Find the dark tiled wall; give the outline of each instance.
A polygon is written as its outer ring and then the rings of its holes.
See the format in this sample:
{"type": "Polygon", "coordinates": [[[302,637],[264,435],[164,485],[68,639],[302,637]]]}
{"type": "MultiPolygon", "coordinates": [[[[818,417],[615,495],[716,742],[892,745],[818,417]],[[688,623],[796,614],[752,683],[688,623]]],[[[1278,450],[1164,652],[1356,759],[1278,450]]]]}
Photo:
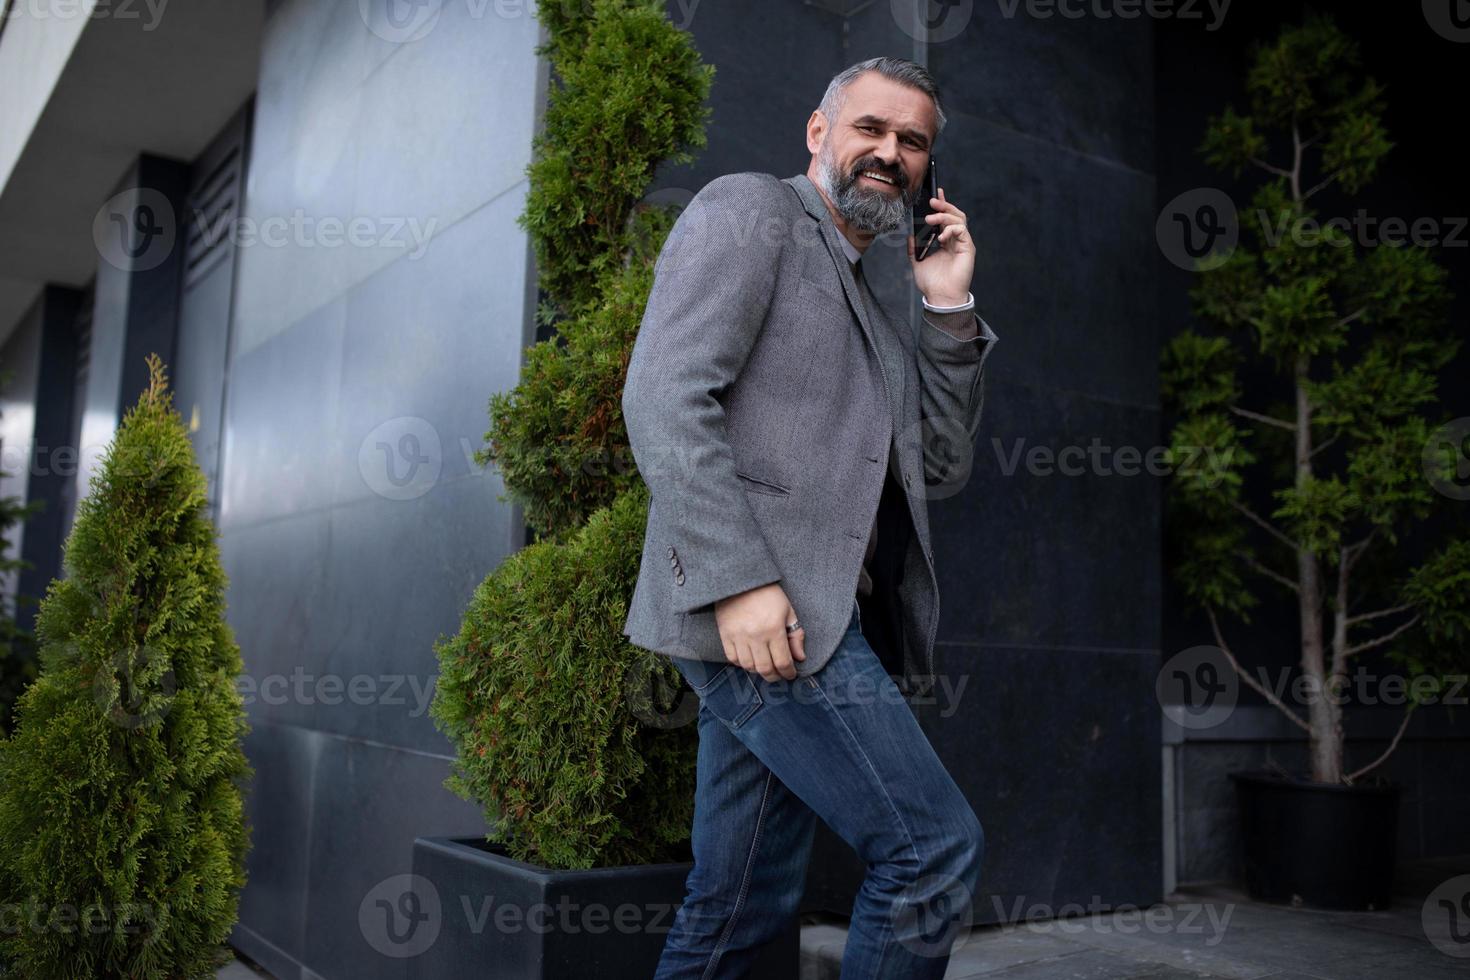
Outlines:
{"type": "Polygon", "coordinates": [[[1151,287],[1154,212],[1152,24],[1146,19],[1030,17],[1026,5],[975,5],[974,21],[955,39],[931,46],[928,64],[952,96],[954,137],[948,148],[956,198],[970,199],[980,261],[976,296],[1002,340],[988,368],[987,419],[979,435],[972,487],[934,508],[947,615],[942,623],[947,669],[970,672],[973,698],[954,718],[933,727],[987,827],[992,856],[976,919],[991,922],[1018,904],[1056,908],[1070,902],[1148,903],[1161,896],[1159,710],[1152,691],[1159,644],[1159,486],[1126,451],[1145,455],[1158,444],[1157,327],[1151,287]]]}
{"type": "MultiPolygon", "coordinates": [[[[41,411],[41,372],[47,315],[47,290],[43,289],[0,346],[0,496],[28,500],[28,487],[37,482],[28,477],[34,461],[35,428],[51,414],[41,411]]],[[[7,603],[6,614],[14,613],[18,625],[30,630],[37,601],[50,577],[37,581],[22,570],[0,577],[7,603]],[[18,591],[31,597],[30,604],[12,605],[18,591]]],[[[23,557],[36,546],[35,537],[48,541],[47,547],[59,555],[60,547],[56,500],[47,501],[52,520],[43,522],[53,527],[44,528],[40,515],[16,524],[9,531],[9,558],[23,557]]],[[[53,560],[52,576],[60,571],[53,560]]],[[[65,418],[61,429],[65,440],[65,418]]],[[[70,387],[65,391],[70,401],[70,387]]]]}
{"type": "MultiPolygon", "coordinates": [[[[258,773],[249,811],[257,844],[236,942],[282,975],[371,975],[381,964],[360,937],[358,906],[375,883],[408,871],[412,838],[482,831],[478,810],[441,789],[451,751],[420,706],[436,669],[432,639],[453,630],[473,588],[518,542],[518,526],[494,479],[467,462],[485,428],[488,394],[513,386],[529,327],[527,245],[516,226],[536,104],[535,24],[484,5],[446,4],[422,38],[395,41],[392,25],[365,24],[356,4],[282,0],[267,21],[245,217],[286,221],[287,242],[241,246],[224,450],[221,531],[235,627],[254,684],[249,751],[258,773]],[[310,220],[368,218],[385,238],[393,222],[436,222],[431,245],[328,247],[311,238],[310,220]],[[346,694],[359,676],[378,700],[358,705],[346,694]],[[342,680],[336,696],[314,686],[323,676],[342,680]],[[289,230],[293,214],[306,220],[305,242],[289,230]]],[[[975,296],[998,334],[973,482],[958,496],[931,504],[943,597],[938,669],[965,685],[958,704],[920,708],[927,731],[986,824],[990,857],[977,917],[994,918],[995,903],[1147,902],[1160,894],[1158,713],[1151,694],[1158,642],[1157,489],[1141,478],[1006,471],[1015,446],[1151,446],[1157,438],[1153,296],[1143,281],[1152,223],[1149,25],[1135,21],[1092,29],[977,10],[967,30],[923,54],[881,2],[847,17],[820,5],[704,3],[667,6],[717,68],[709,147],[692,166],[665,168],[659,184],[695,190],[720,173],[755,169],[787,176],[807,167],[801,129],[833,73],[877,52],[926,56],[952,99],[951,125],[943,140],[947,190],[969,210],[980,253],[975,296]]],[[[887,301],[913,305],[902,254],[886,245],[870,277],[887,301]]],[[[810,894],[828,905],[851,900],[839,866],[817,859],[810,894]]]]}
{"type": "Polygon", "coordinates": [[[76,318],[83,296],[78,291],[48,284],[0,351],[0,369],[16,372],[3,391],[4,417],[0,422],[3,437],[5,478],[0,493],[32,502],[44,500],[44,509],[17,526],[14,544],[19,555],[34,566],[20,571],[16,579],[21,602],[15,609],[17,625],[32,630],[38,607],[53,579],[62,577],[62,557],[65,525],[76,464],[74,451],[70,450],[77,355],[76,318]]]}
{"type": "MultiPolygon", "coordinates": [[[[1022,898],[1026,908],[1092,900],[1146,903],[1161,896],[1160,715],[1152,690],[1159,646],[1158,486],[1149,477],[1118,475],[1108,462],[1072,476],[1025,464],[1031,450],[1102,445],[1101,458],[1126,445],[1145,452],[1159,441],[1156,371],[1159,331],[1154,312],[1152,29],[1147,20],[1076,21],[1003,15],[1009,5],[975,4],[962,31],[925,49],[901,28],[890,3],[746,4],[705,0],[692,11],[670,0],[668,14],[691,30],[704,58],[716,66],[709,148],[692,165],[662,171],[660,186],[695,190],[722,173],[752,169],[786,176],[807,170],[804,126],[832,75],[854,62],[883,53],[926,60],[947,96],[949,123],[935,150],[947,194],[966,211],[979,249],[974,291],[980,311],[1001,338],[988,367],[986,408],[970,483],[958,496],[930,502],[942,607],[936,666],[960,692],[955,703],[919,707],[921,721],[986,827],[989,856],[975,919],[989,922],[1022,898]]],[[[849,847],[822,827],[808,885],[807,906],[848,909],[863,871],[849,847]]],[[[880,243],[865,261],[879,296],[898,307],[916,307],[901,243],[880,243]]]]}
{"type": "Polygon", "coordinates": [[[527,242],[517,225],[536,114],[538,26],[527,10],[489,4],[396,5],[400,12],[437,11],[437,19],[404,25],[383,21],[384,4],[283,0],[269,8],[254,118],[254,135],[239,253],[222,463],[220,541],[230,585],[230,620],[244,654],[251,733],[246,748],[257,773],[247,812],[255,840],[235,943],[279,976],[365,977],[395,975],[402,965],[373,951],[358,922],[362,901],[379,881],[411,871],[411,844],[418,835],[475,835],[486,828],[478,808],[443,789],[453,752],[426,712],[438,666],[431,644],[454,631],[475,587],[518,543],[520,527],[496,476],[470,460],[488,424],[488,396],[515,385],[530,325],[527,242]]]}

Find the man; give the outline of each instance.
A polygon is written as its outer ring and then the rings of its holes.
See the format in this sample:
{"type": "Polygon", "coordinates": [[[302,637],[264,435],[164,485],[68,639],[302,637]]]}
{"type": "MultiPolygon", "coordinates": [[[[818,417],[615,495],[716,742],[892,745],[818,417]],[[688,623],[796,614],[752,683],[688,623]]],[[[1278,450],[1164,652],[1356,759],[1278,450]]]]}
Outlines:
{"type": "Polygon", "coordinates": [[[985,841],[979,821],[928,742],[898,688],[923,691],[930,682],[938,604],[925,500],[971,452],[981,413],[983,363],[997,337],[975,312],[971,284],[975,252],[963,212],[943,194],[929,202],[939,241],[920,262],[910,233],[907,254],[925,311],[917,328],[887,315],[868,290],[861,257],[879,233],[906,228],[945,117],[934,81],[921,65],[878,57],[839,72],[807,123],[808,171],[784,180],[756,172],[725,175],[705,186],[680,216],[655,266],[655,281],[630,361],[622,403],[633,454],[651,495],[642,564],[624,630],[634,644],[668,655],[700,698],[698,774],[688,893],[667,937],[656,978],[733,977],[747,972],[761,945],[788,927],[800,900],[817,815],[854,847],[869,869],[853,908],[842,977],[942,977],[958,916],[967,913],[979,879],[985,841]]]}

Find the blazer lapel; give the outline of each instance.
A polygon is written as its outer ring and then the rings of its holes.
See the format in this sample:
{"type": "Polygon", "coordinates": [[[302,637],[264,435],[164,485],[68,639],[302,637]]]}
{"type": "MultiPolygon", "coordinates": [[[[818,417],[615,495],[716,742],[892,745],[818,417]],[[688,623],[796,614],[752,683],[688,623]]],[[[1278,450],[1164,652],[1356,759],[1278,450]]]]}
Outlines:
{"type": "Polygon", "coordinates": [[[821,194],[804,173],[782,180],[793,187],[807,212],[816,219],[842,288],[871,348],[875,351],[881,365],[891,412],[895,439],[903,426],[903,413],[904,353],[890,325],[880,330],[870,322],[867,306],[860,295],[845,253],[838,238],[840,233],[835,226],[821,194]]]}

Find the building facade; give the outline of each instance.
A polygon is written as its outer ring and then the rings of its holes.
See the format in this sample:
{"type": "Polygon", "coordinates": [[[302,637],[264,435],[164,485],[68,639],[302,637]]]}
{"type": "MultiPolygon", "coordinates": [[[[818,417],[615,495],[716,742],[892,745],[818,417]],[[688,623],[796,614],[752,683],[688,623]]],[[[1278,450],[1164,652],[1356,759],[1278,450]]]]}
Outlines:
{"type": "MultiPolygon", "coordinates": [[[[453,754],[429,717],[439,634],[453,634],[474,587],[526,537],[495,473],[476,466],[490,394],[514,387],[525,347],[534,341],[535,274],[526,235],[516,224],[549,77],[531,4],[506,0],[222,0],[172,5],[12,2],[0,27],[0,340],[2,492],[49,502],[47,513],[26,523],[19,548],[37,567],[9,583],[11,593],[43,595],[97,456],[147,382],[146,354],[161,354],[206,475],[230,592],[228,614],[246,662],[253,849],[234,944],[280,977],[394,976],[402,968],[366,943],[358,918],[365,895],[409,869],[415,837],[483,834],[481,812],[443,788],[453,754]]],[[[668,14],[716,68],[708,146],[693,164],[660,172],[654,188],[689,193],[727,171],[804,172],[803,126],[833,74],[859,59],[890,53],[926,63],[947,95],[950,123],[937,149],[947,194],[968,211],[978,251],[975,298],[1004,343],[989,363],[985,416],[968,485],[930,507],[943,604],[935,669],[956,685],[915,711],[987,829],[987,862],[977,923],[1090,903],[1148,905],[1184,879],[1231,873],[1209,842],[1230,830],[1215,750],[1166,735],[1154,684],[1165,649],[1159,481],[1096,472],[1060,477],[1033,452],[1094,443],[1150,448],[1162,438],[1157,376],[1164,270],[1154,233],[1160,178],[1158,25],[1146,18],[1036,17],[1013,5],[957,4],[926,35],[890,0],[668,0],[668,14]],[[1195,752],[1209,779],[1187,780],[1195,752]]],[[[809,908],[848,908],[863,870],[849,848],[822,827],[808,887],[809,908]]],[[[884,301],[917,312],[900,246],[874,253],[869,278],[884,301]]],[[[1247,718],[1235,738],[1253,752],[1280,734],[1247,718]]],[[[1188,44],[1223,45],[1197,27],[1188,44]]]]}

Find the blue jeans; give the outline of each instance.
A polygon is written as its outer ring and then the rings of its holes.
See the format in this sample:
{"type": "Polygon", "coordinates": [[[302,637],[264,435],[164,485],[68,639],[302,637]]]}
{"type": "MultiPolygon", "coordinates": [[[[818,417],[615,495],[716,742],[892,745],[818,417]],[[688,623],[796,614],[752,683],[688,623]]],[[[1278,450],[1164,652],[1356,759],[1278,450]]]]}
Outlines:
{"type": "Polygon", "coordinates": [[[970,918],[984,852],[984,834],[976,815],[930,745],[912,711],[861,632],[857,602],[847,630],[830,662],[810,677],[769,682],[735,664],[672,658],[700,699],[696,802],[692,836],[694,866],[686,882],[686,895],[667,936],[655,980],[745,977],[762,944],[787,928],[801,901],[817,816],[848,843],[866,863],[867,874],[855,899],[841,971],[842,980],[943,978],[953,942],[970,918]]]}

